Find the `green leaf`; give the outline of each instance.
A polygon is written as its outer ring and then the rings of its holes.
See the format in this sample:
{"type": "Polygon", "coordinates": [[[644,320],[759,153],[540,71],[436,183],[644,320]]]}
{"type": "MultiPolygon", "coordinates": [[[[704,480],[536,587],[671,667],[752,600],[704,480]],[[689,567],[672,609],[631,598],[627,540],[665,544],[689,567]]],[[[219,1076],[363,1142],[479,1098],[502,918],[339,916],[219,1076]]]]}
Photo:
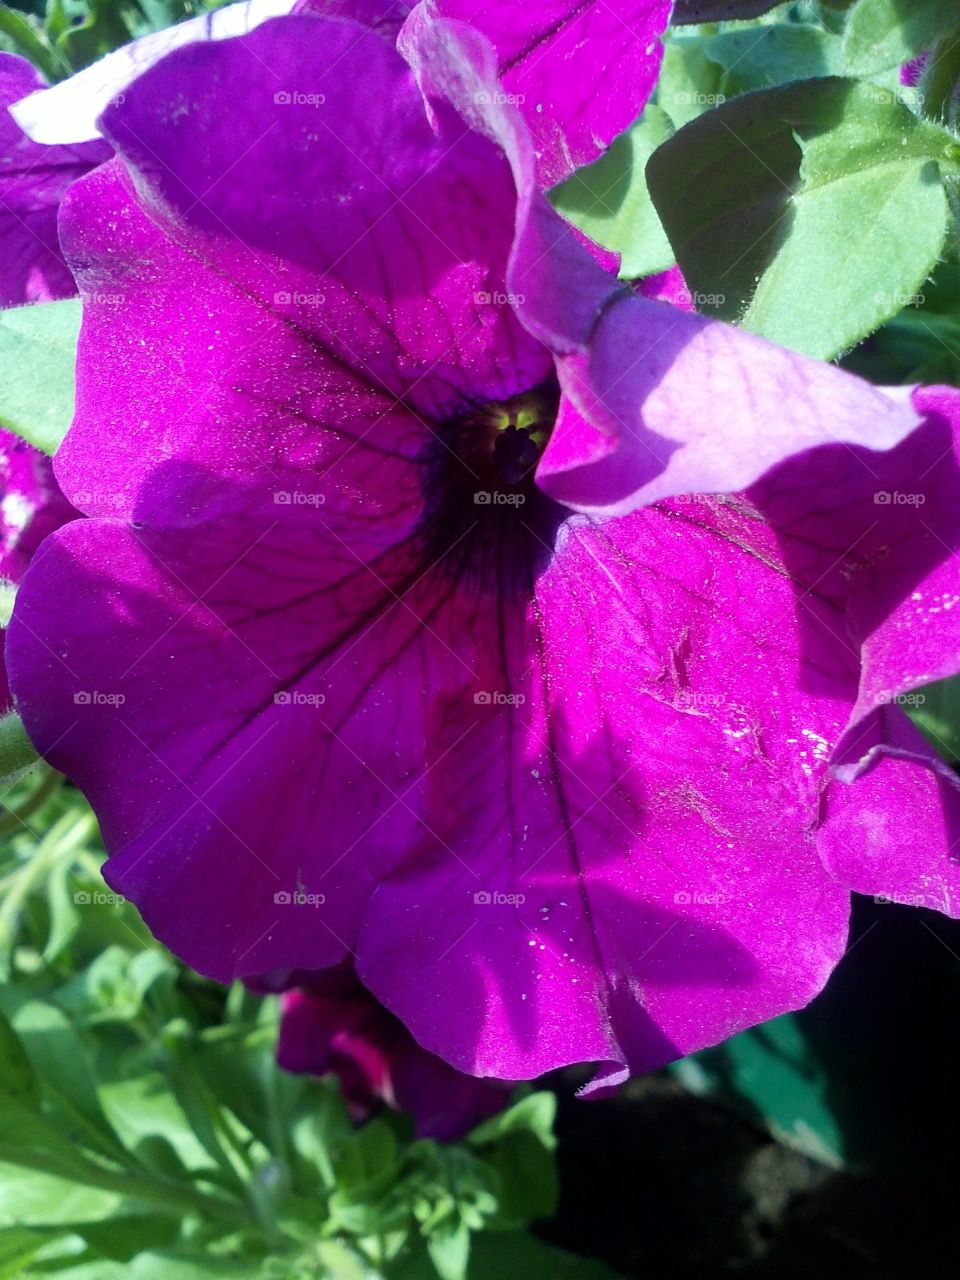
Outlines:
{"type": "Polygon", "coordinates": [[[602,1263],[569,1252],[545,1243],[525,1232],[492,1232],[473,1236],[468,1280],[530,1280],[542,1277],[551,1280],[617,1280],[616,1274],[602,1263]]]}
{"type": "Polygon", "coordinates": [[[5,1111],[7,1103],[31,1111],[39,1111],[41,1099],[41,1089],[36,1073],[18,1035],[5,1015],[0,1011],[0,1091],[5,1111]]]}
{"type": "Polygon", "coordinates": [[[32,767],[38,763],[40,758],[27,735],[19,716],[13,712],[0,716],[0,788],[5,788],[32,767]]]}
{"type": "Polygon", "coordinates": [[[78,1234],[99,1253],[109,1258],[120,1261],[128,1261],[145,1250],[172,1245],[179,1235],[180,1223],[176,1216],[168,1214],[155,1214],[133,1213],[87,1223],[76,1228],[78,1234]]]}
{"type": "Polygon", "coordinates": [[[80,1223],[105,1219],[115,1215],[124,1202],[117,1193],[84,1185],[36,1170],[0,1161],[0,1227],[21,1224],[39,1227],[80,1223]]]}
{"type": "Polygon", "coordinates": [[[26,15],[17,12],[6,5],[0,4],[0,31],[13,51],[25,57],[39,69],[48,81],[56,80],[64,71],[55,53],[47,44],[36,27],[26,15]]]}
{"type": "Polygon", "coordinates": [[[673,125],[665,111],[651,103],[637,123],[615,140],[604,156],[590,166],[579,170],[549,194],[555,208],[593,240],[610,250],[621,254],[620,277],[634,279],[664,271],[674,264],[674,256],[648,192],[644,169],[653,151],[673,134],[673,125]]]}
{"type": "Polygon", "coordinates": [[[711,300],[705,309],[772,340],[815,357],[831,359],[898,312],[919,291],[942,250],[947,224],[947,206],[939,166],[956,167],[960,148],[948,131],[918,119],[889,91],[839,78],[824,78],[743,95],[685,126],[656,152],[646,168],[650,190],[691,292],[711,300]]]}
{"type": "Polygon", "coordinates": [[[0,1230],[0,1280],[17,1280],[25,1274],[23,1267],[49,1240],[48,1234],[24,1227],[16,1226],[0,1230]]]}
{"type": "Polygon", "coordinates": [[[656,100],[678,129],[725,99],[721,91],[722,69],[706,54],[706,42],[702,37],[687,35],[670,37],[664,41],[664,55],[656,92],[656,100]]]}
{"type": "Polygon", "coordinates": [[[943,757],[951,763],[960,763],[960,678],[956,677],[930,684],[906,696],[901,705],[916,725],[943,757]]]}
{"type": "Polygon", "coordinates": [[[71,421],[75,394],[74,370],[81,313],[80,299],[69,299],[0,311],[0,425],[48,454],[55,452],[71,421]]]}
{"type": "Polygon", "coordinates": [[[958,19],[957,0],[858,0],[850,13],[843,40],[843,54],[847,70],[854,75],[864,75],[903,64],[928,48],[939,36],[956,27],[958,19]]]}
{"type": "Polygon", "coordinates": [[[775,8],[783,0],[677,0],[671,21],[675,24],[679,23],[694,24],[716,22],[726,20],[742,20],[752,18],[775,8]]]}
{"type": "Polygon", "coordinates": [[[117,5],[116,0],[88,0],[86,15],[78,25],[72,25],[61,34],[57,42],[57,49],[74,69],[81,69],[119,47],[129,42],[135,33],[124,19],[128,11],[126,6],[117,5]]]}
{"type": "Polygon", "coordinates": [[[839,74],[843,69],[840,39],[818,26],[782,23],[722,31],[705,39],[703,48],[706,56],[721,67],[725,73],[722,89],[727,96],[797,80],[839,74]]]}
{"type": "Polygon", "coordinates": [[[843,1156],[842,1130],[830,1107],[831,1083],[793,1015],[785,1015],[734,1037],[720,1045],[674,1063],[669,1070],[694,1093],[722,1092],[743,1100],[782,1137],[814,1158],[830,1164],[840,1164],[843,1156]]]}
{"type": "Polygon", "coordinates": [[[43,1093],[53,1112],[90,1145],[109,1156],[124,1159],[125,1150],[103,1111],[98,1095],[96,1081],[83,1043],[75,1029],[63,1013],[50,1002],[25,999],[22,992],[12,987],[0,988],[0,1007],[8,1014],[35,1071],[43,1083],[43,1093]]]}
{"type": "Polygon", "coordinates": [[[509,1133],[528,1132],[534,1135],[544,1148],[552,1151],[556,1144],[553,1128],[556,1116],[557,1102],[555,1093],[542,1089],[521,1098],[508,1108],[485,1121],[470,1133],[467,1141],[474,1146],[483,1146],[498,1141],[509,1133]]]}
{"type": "Polygon", "coordinates": [[[471,1233],[462,1223],[457,1226],[434,1234],[427,1241],[427,1248],[440,1280],[466,1280],[471,1244],[471,1233]]]}

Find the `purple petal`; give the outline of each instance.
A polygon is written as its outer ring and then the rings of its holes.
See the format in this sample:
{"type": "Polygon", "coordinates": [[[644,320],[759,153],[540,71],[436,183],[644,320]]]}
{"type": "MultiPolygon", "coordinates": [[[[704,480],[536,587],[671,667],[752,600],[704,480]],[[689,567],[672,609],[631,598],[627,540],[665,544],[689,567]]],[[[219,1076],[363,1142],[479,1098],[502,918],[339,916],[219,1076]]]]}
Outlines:
{"type": "Polygon", "coordinates": [[[514,110],[498,96],[494,52],[483,38],[454,24],[428,21],[419,7],[407,22],[401,44],[429,95],[452,102],[470,124],[500,141],[513,166],[519,194],[517,233],[507,280],[523,324],[555,353],[563,396],[560,417],[536,474],[540,487],[558,501],[585,513],[619,515],[668,495],[687,492],[731,492],[745,487],[782,459],[832,440],[890,449],[917,425],[918,417],[903,395],[892,396],[832,367],[782,349],[731,326],[641,298],[602,270],[535,188],[529,138],[514,110]]]}
{"type": "Polygon", "coordinates": [[[420,1048],[403,1025],[370,995],[349,965],[319,973],[294,976],[296,987],[284,995],[278,1053],[279,1066],[293,1072],[323,1075],[332,1072],[340,1079],[344,1095],[355,1118],[364,1120],[381,1102],[414,1115],[417,1136],[452,1140],[507,1105],[510,1085],[478,1080],[450,1068],[446,1063],[420,1048]]]}
{"type": "Polygon", "coordinates": [[[15,121],[7,108],[43,85],[41,78],[26,60],[0,51],[0,306],[13,306],[71,296],[76,291],[72,276],[60,252],[57,231],[58,207],[69,184],[110,155],[109,148],[101,142],[75,147],[48,147],[31,142],[15,121]]]}
{"type": "Polygon", "coordinates": [[[578,167],[596,159],[610,142],[639,116],[656,83],[663,52],[660,38],[670,18],[671,0],[614,0],[598,3],[575,0],[543,0],[532,6],[492,0],[424,0],[422,7],[427,15],[464,22],[483,34],[495,48],[502,89],[495,90],[516,103],[535,141],[538,183],[545,188],[562,180],[578,167]]]}

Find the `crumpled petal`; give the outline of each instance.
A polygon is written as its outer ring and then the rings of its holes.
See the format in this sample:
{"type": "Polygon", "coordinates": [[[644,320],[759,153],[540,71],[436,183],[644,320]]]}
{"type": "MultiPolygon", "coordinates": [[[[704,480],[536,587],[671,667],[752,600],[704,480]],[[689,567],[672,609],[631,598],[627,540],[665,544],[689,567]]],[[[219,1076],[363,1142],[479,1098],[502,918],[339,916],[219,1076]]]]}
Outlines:
{"type": "Polygon", "coordinates": [[[362,986],[350,964],[317,973],[294,972],[254,984],[256,990],[284,990],[277,1056],[279,1066],[294,1073],[337,1074],[353,1118],[364,1121],[381,1103],[413,1115],[417,1137],[454,1140],[508,1104],[510,1084],[496,1081],[482,1081],[451,1069],[445,1062],[420,1048],[405,1027],[362,986]]]}
{"type": "Polygon", "coordinates": [[[513,107],[498,92],[495,59],[490,45],[474,32],[454,23],[430,21],[420,6],[406,23],[401,44],[429,96],[451,101],[470,124],[498,139],[512,162],[519,194],[518,225],[508,283],[524,325],[556,354],[563,396],[559,419],[537,472],[538,485],[558,501],[589,514],[619,515],[666,496],[686,492],[731,492],[745,487],[784,458],[832,440],[890,449],[919,422],[905,395],[887,394],[837,369],[777,347],[729,325],[646,300],[602,271],[536,190],[529,138],[513,107]]]}
{"type": "Polygon", "coordinates": [[[295,0],[245,0],[142,37],[114,51],[60,83],[48,88],[39,85],[18,103],[13,114],[21,129],[38,144],[75,144],[91,141],[99,136],[98,117],[144,71],[173,50],[197,41],[218,40],[241,35],[268,19],[291,12],[295,0]]]}
{"type": "Polygon", "coordinates": [[[584,3],[573,0],[541,0],[529,6],[497,0],[421,0],[425,15],[463,22],[483,34],[496,50],[498,72],[503,87],[496,91],[516,104],[534,140],[538,184],[544,188],[560,182],[578,167],[591,162],[639,116],[656,83],[663,52],[660,38],[670,19],[671,0],[606,0],[584,3]]]}
{"type": "Polygon", "coordinates": [[[69,184],[108,157],[111,149],[101,140],[81,146],[44,147],[28,139],[7,109],[42,86],[43,82],[30,63],[16,55],[0,52],[0,308],[67,297],[76,292],[73,279],[60,251],[57,232],[57,216],[61,200],[69,184]]]}

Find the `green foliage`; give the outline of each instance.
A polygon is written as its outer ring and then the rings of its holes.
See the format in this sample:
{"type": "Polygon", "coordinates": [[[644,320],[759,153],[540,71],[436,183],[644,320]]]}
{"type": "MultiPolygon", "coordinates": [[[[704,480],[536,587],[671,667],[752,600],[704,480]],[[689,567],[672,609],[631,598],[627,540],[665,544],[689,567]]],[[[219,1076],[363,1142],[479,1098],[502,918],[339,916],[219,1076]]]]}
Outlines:
{"type": "Polygon", "coordinates": [[[822,1065],[802,1033],[795,1015],[785,1015],[734,1037],[720,1045],[673,1064],[670,1071],[693,1092],[704,1094],[719,1092],[740,1101],[786,1141],[825,1163],[840,1164],[844,1155],[841,1130],[828,1097],[829,1083],[822,1065]]]}
{"type": "Polygon", "coordinates": [[[674,257],[650,198],[644,174],[646,162],[658,146],[673,134],[673,126],[667,114],[660,107],[650,105],[635,125],[615,141],[605,155],[592,165],[578,171],[569,179],[551,192],[551,201],[558,210],[592,239],[621,255],[620,276],[630,279],[658,273],[673,265],[674,257]]]}
{"type": "Polygon", "coordinates": [[[856,75],[869,75],[905,63],[933,45],[940,35],[950,31],[960,19],[955,0],[857,0],[850,13],[843,39],[843,54],[847,72],[856,75]]]}
{"type": "Polygon", "coordinates": [[[692,293],[718,299],[712,311],[758,334],[811,355],[830,359],[901,310],[933,270],[943,247],[947,224],[947,203],[941,180],[941,166],[956,172],[960,149],[948,131],[918,118],[888,91],[836,77],[800,82],[743,95],[694,120],[658,149],[647,166],[647,176],[655,203],[692,293]]]}
{"type": "MultiPolygon", "coordinates": [[[[22,777],[4,791],[7,836],[0,844],[0,1080],[0,1278],[32,1272],[82,1280],[236,1277],[244,1280],[409,1277],[465,1280],[486,1274],[472,1263],[475,1239],[503,1236],[503,1258],[514,1255],[530,1221],[555,1210],[551,1095],[528,1094],[456,1145],[411,1138],[409,1120],[386,1113],[355,1129],[333,1081],[284,1075],[274,1064],[278,1002],[254,997],[239,986],[227,991],[187,971],[149,937],[130,906],[103,886],[95,822],[78,794],[44,768],[22,777]]],[[[527,1241],[525,1247],[561,1275],[605,1275],[560,1252],[527,1241]]]]}
{"type": "Polygon", "coordinates": [[[0,428],[11,431],[44,452],[54,454],[71,421],[75,394],[74,369],[82,306],[77,298],[11,309],[0,312],[0,428]]]}

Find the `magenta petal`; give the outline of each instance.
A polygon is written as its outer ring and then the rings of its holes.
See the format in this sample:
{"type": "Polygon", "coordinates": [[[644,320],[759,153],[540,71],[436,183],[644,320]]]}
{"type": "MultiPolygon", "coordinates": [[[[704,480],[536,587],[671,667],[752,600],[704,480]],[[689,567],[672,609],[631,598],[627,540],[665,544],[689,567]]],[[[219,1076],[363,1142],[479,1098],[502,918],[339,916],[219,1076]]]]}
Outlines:
{"type": "Polygon", "coordinates": [[[809,623],[796,617],[790,583],[727,538],[749,536],[749,520],[699,507],[647,513],[601,525],[571,520],[524,621],[517,618],[503,643],[499,689],[519,698],[516,706],[447,707],[446,735],[454,744],[429,777],[434,851],[381,885],[370,904],[358,946],[358,972],[375,993],[406,1022],[423,1045],[470,1073],[525,1077],[590,1056],[606,1063],[601,1082],[651,1067],[812,998],[844,949],[847,894],[824,876],[810,831],[825,759],[817,743],[838,734],[851,681],[840,663],[829,688],[797,696],[800,650],[809,623]]]}
{"type": "Polygon", "coordinates": [[[827,786],[818,844],[826,868],[843,884],[858,892],[881,896],[906,905],[922,906],[956,917],[960,916],[960,780],[923,738],[899,707],[880,709],[860,725],[857,737],[865,766],[853,781],[834,780],[827,786]]]}
{"type": "Polygon", "coordinates": [[[461,1136],[481,1120],[504,1108],[509,1098],[509,1086],[498,1082],[479,1081],[456,1071],[418,1046],[404,1026],[369,994],[348,965],[324,972],[291,975],[297,986],[284,995],[277,1062],[288,1071],[321,1075],[332,1072],[339,1077],[346,1100],[356,1118],[365,1119],[379,1103],[413,1114],[418,1136],[449,1140],[461,1136]]]}
{"type": "Polygon", "coordinates": [[[669,20],[672,0],[617,0],[581,3],[576,0],[542,0],[531,6],[498,0],[423,0],[423,7],[430,16],[458,20],[481,32],[495,47],[503,94],[516,103],[534,139],[539,186],[551,186],[569,175],[576,168],[595,159],[611,141],[639,116],[657,80],[662,56],[660,38],[669,20]]]}
{"type": "Polygon", "coordinates": [[[560,422],[537,469],[538,485],[555,500],[589,514],[620,515],[666,496],[687,492],[731,492],[745,487],[786,457],[834,440],[884,450],[899,442],[917,425],[918,417],[904,395],[887,394],[839,370],[774,346],[735,327],[642,298],[604,272],[536,189],[528,132],[498,88],[494,51],[478,34],[448,22],[430,22],[420,7],[409,18],[400,42],[428,95],[452,102],[467,121],[500,142],[513,166],[519,197],[516,235],[507,279],[520,319],[555,355],[563,396],[560,422]]]}
{"type": "Polygon", "coordinates": [[[28,139],[7,108],[44,85],[34,68],[25,59],[0,51],[0,306],[13,306],[71,296],[76,290],[71,274],[60,252],[57,231],[58,207],[69,184],[110,155],[109,146],[99,141],[82,146],[41,146],[28,139]]]}

